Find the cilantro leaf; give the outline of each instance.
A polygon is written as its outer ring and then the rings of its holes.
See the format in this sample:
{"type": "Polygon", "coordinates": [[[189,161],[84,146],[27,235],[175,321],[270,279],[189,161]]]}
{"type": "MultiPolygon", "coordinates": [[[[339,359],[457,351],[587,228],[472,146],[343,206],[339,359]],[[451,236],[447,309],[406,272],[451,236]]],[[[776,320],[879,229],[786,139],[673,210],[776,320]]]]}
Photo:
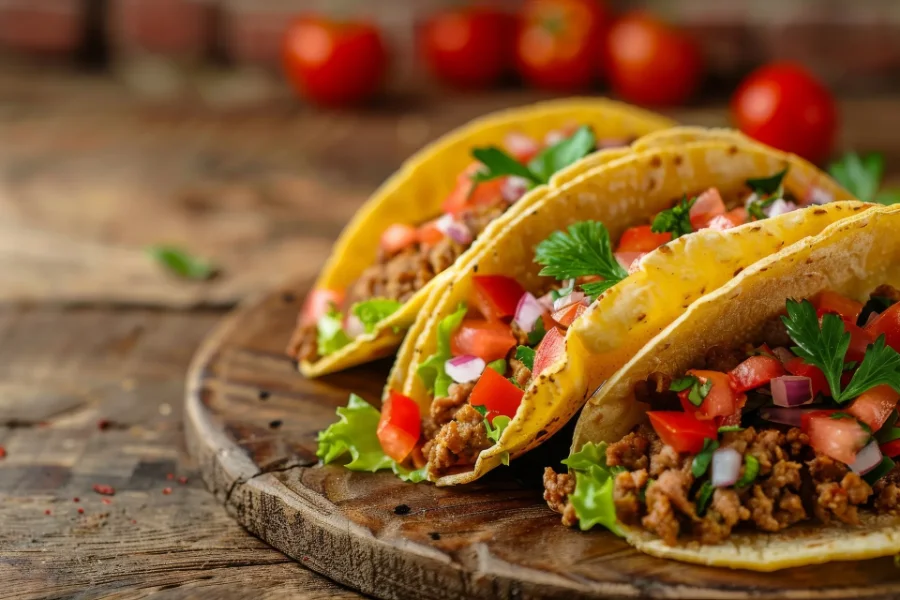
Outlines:
{"type": "Polygon", "coordinates": [[[479,183],[506,176],[513,176],[520,177],[528,181],[532,187],[546,182],[534,173],[526,166],[522,164],[502,150],[494,146],[474,149],[472,153],[477,160],[482,163],[483,167],[474,173],[471,178],[473,182],[479,183]]]}
{"type": "Polygon", "coordinates": [[[900,190],[886,190],[879,193],[873,198],[873,202],[875,202],[884,205],[889,205],[900,204],[900,190]]]}
{"type": "Polygon", "coordinates": [[[173,274],[182,278],[194,280],[207,280],[215,275],[216,269],[210,262],[200,259],[191,255],[184,250],[173,246],[161,245],[146,247],[146,252],[156,261],[173,274]]]}
{"type": "Polygon", "coordinates": [[[526,366],[529,370],[533,370],[533,366],[535,355],[535,350],[526,346],[521,346],[517,346],[515,358],[526,366]]]}
{"type": "Polygon", "coordinates": [[[543,266],[540,275],[554,277],[559,280],[563,280],[586,276],[600,276],[604,280],[581,285],[584,292],[592,297],[597,296],[628,276],[627,271],[616,260],[611,247],[608,231],[602,223],[594,221],[583,221],[569,226],[568,232],[556,231],[538,245],[535,252],[535,261],[543,266]]]}
{"type": "Polygon", "coordinates": [[[730,425],[726,426],[722,426],[718,428],[718,433],[722,433],[737,432],[744,431],[742,430],[746,429],[738,425],[730,425]]]}
{"type": "Polygon", "coordinates": [[[341,349],[352,341],[343,328],[343,323],[342,316],[333,303],[327,312],[318,319],[317,324],[317,351],[320,356],[327,356],[341,349]]]}
{"type": "Polygon", "coordinates": [[[573,164],[582,158],[593,152],[596,147],[596,140],[592,129],[587,126],[581,126],[572,135],[541,151],[528,165],[529,170],[539,178],[543,183],[547,183],[555,173],[573,164]]]}
{"type": "Polygon", "coordinates": [[[394,461],[385,455],[376,434],[377,427],[380,417],[379,411],[357,395],[351,393],[347,406],[338,408],[336,412],[340,419],[318,434],[317,456],[327,464],[349,453],[352,460],[344,466],[350,470],[374,472],[383,469],[392,468],[394,461]]]}
{"type": "Polygon", "coordinates": [[[546,329],[543,321],[543,317],[539,316],[535,322],[532,332],[527,333],[528,343],[536,347],[542,340],[546,334],[546,329]]]}
{"type": "Polygon", "coordinates": [[[507,368],[507,363],[505,359],[498,359],[487,364],[485,368],[489,368],[502,375],[506,372],[507,368]]]}
{"type": "Polygon", "coordinates": [[[571,279],[568,285],[558,290],[550,290],[551,298],[555,301],[566,296],[567,296],[573,292],[575,287],[575,280],[571,279]]]}
{"type": "Polygon", "coordinates": [[[353,304],[350,312],[360,319],[367,333],[372,333],[377,323],[385,319],[394,313],[404,305],[400,301],[382,298],[375,298],[370,300],[353,304]]]}
{"type": "Polygon", "coordinates": [[[759,471],[759,461],[753,456],[749,454],[745,454],[744,459],[744,472],[740,479],[736,482],[735,487],[738,488],[742,488],[748,486],[757,478],[759,471]]]}
{"type": "Polygon", "coordinates": [[[892,471],[896,467],[896,463],[890,458],[886,456],[883,456],[882,461],[873,469],[864,475],[863,478],[866,482],[872,485],[880,479],[892,471]]]}
{"type": "Polygon", "coordinates": [[[717,441],[708,438],[704,440],[702,450],[693,458],[691,470],[695,478],[701,477],[705,474],[709,467],[713,456],[713,452],[718,449],[719,445],[717,441]]]}
{"type": "MultiPolygon", "coordinates": [[[[775,194],[781,189],[784,178],[788,171],[788,167],[785,167],[783,170],[768,177],[746,179],[746,185],[758,194],[767,196],[775,194]]],[[[776,195],[780,196],[783,194],[779,193],[776,195]]]]}
{"type": "Polygon", "coordinates": [[[841,393],[840,399],[835,398],[840,402],[857,397],[864,392],[878,385],[888,385],[900,393],[900,355],[890,347],[885,345],[885,337],[883,333],[867,350],[863,359],[848,385],[841,393]]]}
{"type": "Polygon", "coordinates": [[[788,315],[781,317],[791,338],[797,345],[791,348],[794,353],[809,364],[818,367],[826,377],[833,399],[841,401],[840,379],[843,371],[843,360],[850,343],[850,333],[845,331],[840,317],[831,313],[823,315],[821,327],[814,307],[807,299],[801,302],[791,299],[786,302],[788,315]]]}
{"type": "Polygon", "coordinates": [[[698,377],[691,375],[687,375],[672,382],[670,386],[670,391],[681,392],[685,390],[690,389],[688,396],[688,400],[695,406],[700,406],[710,391],[712,386],[712,381],[708,380],[701,384],[698,377]]]}
{"type": "Polygon", "coordinates": [[[656,215],[651,225],[651,231],[654,233],[661,233],[670,232],[673,239],[692,233],[694,230],[690,221],[690,210],[696,201],[696,197],[689,200],[686,195],[684,198],[671,208],[663,211],[656,215]]]}
{"type": "Polygon", "coordinates": [[[475,410],[482,416],[486,416],[487,412],[488,412],[486,406],[484,405],[472,405],[475,410]]]}
{"type": "Polygon", "coordinates": [[[696,498],[696,511],[699,516],[705,514],[715,489],[709,480],[704,481],[697,493],[696,498]]]}
{"type": "Polygon", "coordinates": [[[511,421],[510,417],[503,415],[498,415],[494,417],[492,424],[486,418],[484,422],[487,432],[487,437],[494,442],[498,443],[501,435],[511,421]]]}
{"type": "Polygon", "coordinates": [[[683,391],[689,388],[697,383],[697,378],[692,375],[688,375],[681,378],[675,380],[671,383],[670,387],[670,391],[679,392],[683,391]]]}
{"type": "Polygon", "coordinates": [[[445,372],[445,362],[451,358],[450,339],[455,330],[459,327],[467,312],[466,304],[460,304],[457,311],[443,318],[438,325],[437,342],[437,351],[420,364],[417,369],[417,374],[427,389],[437,397],[446,397],[452,380],[445,372]]]}
{"type": "Polygon", "coordinates": [[[884,156],[879,153],[871,153],[862,156],[854,152],[849,152],[839,160],[829,165],[828,171],[834,178],[857,198],[864,201],[872,201],[875,197],[882,180],[884,169],[884,156]]]}
{"type": "Polygon", "coordinates": [[[777,194],[770,197],[759,198],[750,202],[747,206],[748,214],[757,220],[763,220],[769,218],[765,211],[769,207],[780,198],[777,194]]]}

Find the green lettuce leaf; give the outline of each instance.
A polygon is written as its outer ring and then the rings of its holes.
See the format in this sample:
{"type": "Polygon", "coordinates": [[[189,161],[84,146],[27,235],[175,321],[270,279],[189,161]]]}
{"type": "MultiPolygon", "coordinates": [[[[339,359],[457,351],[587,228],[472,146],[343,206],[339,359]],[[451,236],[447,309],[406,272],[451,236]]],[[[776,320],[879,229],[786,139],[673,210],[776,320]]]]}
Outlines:
{"type": "Polygon", "coordinates": [[[326,464],[334,461],[349,453],[352,459],[344,466],[351,470],[372,472],[393,467],[395,461],[384,454],[376,434],[376,430],[380,417],[379,411],[357,395],[351,394],[347,406],[338,408],[336,412],[340,419],[318,434],[317,456],[326,464]]]}
{"type": "Polygon", "coordinates": [[[615,474],[625,469],[618,467],[608,468],[606,461],[606,443],[596,444],[588,443],[578,452],[574,453],[562,462],[574,472],[576,477],[576,488],[570,499],[578,517],[580,529],[587,531],[596,525],[602,525],[620,537],[622,532],[618,524],[613,496],[615,474]]]}
{"type": "Polygon", "coordinates": [[[351,312],[360,319],[365,329],[366,333],[372,333],[379,322],[385,319],[394,313],[404,305],[400,301],[382,298],[376,298],[363,302],[354,303],[351,308],[351,312]]]}
{"type": "Polygon", "coordinates": [[[458,310],[440,321],[438,328],[437,351],[420,364],[417,370],[417,375],[429,391],[436,397],[446,397],[452,380],[445,372],[445,362],[451,358],[450,339],[452,335],[460,325],[466,314],[467,308],[465,304],[460,304],[458,310]]]}
{"type": "Polygon", "coordinates": [[[320,317],[317,323],[317,351],[320,356],[327,356],[341,349],[352,341],[343,328],[341,313],[333,306],[330,310],[320,317]]]}
{"type": "Polygon", "coordinates": [[[507,369],[507,363],[505,359],[498,359],[487,364],[485,368],[489,368],[503,376],[507,369]]]}
{"type": "Polygon", "coordinates": [[[499,439],[503,432],[509,424],[511,420],[508,416],[502,415],[494,416],[493,423],[490,423],[486,418],[484,421],[487,432],[487,437],[495,443],[499,442],[499,439]]]}

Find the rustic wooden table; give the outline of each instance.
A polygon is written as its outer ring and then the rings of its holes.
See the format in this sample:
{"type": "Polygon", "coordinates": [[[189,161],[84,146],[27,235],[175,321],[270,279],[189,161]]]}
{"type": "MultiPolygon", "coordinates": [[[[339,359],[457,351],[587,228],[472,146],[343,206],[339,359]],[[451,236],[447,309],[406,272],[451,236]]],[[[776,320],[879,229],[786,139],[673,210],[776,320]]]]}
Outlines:
{"type": "MultiPolygon", "coordinates": [[[[136,598],[164,592],[163,597],[357,598],[361,597],[318,576],[244,532],[204,488],[184,450],[181,417],[185,369],[195,349],[225,311],[243,297],[290,278],[311,281],[340,228],[372,188],[424,142],[483,112],[536,99],[515,93],[417,102],[350,115],[308,113],[288,99],[267,102],[266,108],[210,110],[202,93],[189,103],[147,105],[104,79],[56,75],[23,78],[17,73],[1,73],[0,82],[0,474],[0,598],[136,598]],[[222,266],[222,276],[206,284],[171,280],[144,257],[143,246],[163,241],[178,243],[222,266]]],[[[900,166],[900,145],[896,138],[900,101],[884,99],[846,102],[843,147],[886,151],[890,165],[900,166]]],[[[695,109],[672,115],[685,123],[725,124],[722,109],[695,109]]]]}

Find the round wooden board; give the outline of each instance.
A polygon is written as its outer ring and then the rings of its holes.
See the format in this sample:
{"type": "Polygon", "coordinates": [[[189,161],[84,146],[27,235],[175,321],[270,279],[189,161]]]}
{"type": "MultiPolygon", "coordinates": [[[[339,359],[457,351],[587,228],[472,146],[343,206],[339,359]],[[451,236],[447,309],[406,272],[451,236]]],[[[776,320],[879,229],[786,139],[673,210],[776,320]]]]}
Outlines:
{"type": "MultiPolygon", "coordinates": [[[[340,583],[384,599],[419,598],[438,599],[668,597],[693,598],[849,598],[900,595],[900,572],[891,558],[796,568],[769,574],[694,566],[644,556],[608,532],[583,533],[563,527],[542,501],[538,468],[501,469],[474,485],[452,489],[401,482],[389,473],[354,473],[337,466],[317,466],[316,433],[335,420],[335,409],[345,403],[351,390],[370,400],[378,398],[390,364],[385,361],[314,381],[304,379],[283,354],[303,295],[277,290],[238,309],[213,332],[196,355],[188,377],[185,418],[189,449],[199,462],[208,487],[246,529],[289,556],[340,583]]],[[[543,448],[531,455],[547,456],[543,448]]]]}

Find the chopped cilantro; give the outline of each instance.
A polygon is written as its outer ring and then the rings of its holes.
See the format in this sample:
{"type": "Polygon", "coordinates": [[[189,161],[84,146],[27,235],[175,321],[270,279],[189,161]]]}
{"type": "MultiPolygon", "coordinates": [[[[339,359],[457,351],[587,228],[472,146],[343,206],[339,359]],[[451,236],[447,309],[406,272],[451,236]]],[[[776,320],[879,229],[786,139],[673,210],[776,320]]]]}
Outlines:
{"type": "Polygon", "coordinates": [[[216,273],[216,269],[210,262],[193,256],[184,250],[173,246],[163,245],[157,245],[146,248],[147,253],[155,260],[173,274],[185,279],[200,280],[210,279],[216,273]]]}
{"type": "Polygon", "coordinates": [[[673,239],[692,233],[694,230],[690,221],[690,210],[696,201],[696,197],[689,200],[686,195],[684,198],[671,208],[663,211],[656,215],[651,225],[651,231],[655,233],[671,232],[673,239]]]}
{"type": "Polygon", "coordinates": [[[693,458],[691,470],[695,478],[702,477],[707,471],[710,465],[714,451],[719,447],[718,441],[707,438],[704,442],[703,446],[700,452],[693,458]]]}
{"type": "Polygon", "coordinates": [[[844,155],[839,161],[832,163],[829,167],[829,173],[842,185],[856,197],[860,200],[888,205],[900,203],[900,190],[886,190],[879,193],[884,171],[884,156],[879,153],[871,153],[862,155],[852,152],[844,155]]]}
{"type": "Polygon", "coordinates": [[[670,386],[670,391],[680,392],[691,388],[687,399],[695,406],[700,406],[710,391],[712,386],[712,381],[708,380],[701,384],[698,378],[692,375],[688,375],[674,381],[670,386]]]}
{"type": "Polygon", "coordinates": [[[735,487],[739,488],[743,488],[751,484],[757,478],[759,471],[759,461],[753,456],[747,453],[744,457],[744,472],[740,479],[736,482],[735,487]]]}
{"type": "Polygon", "coordinates": [[[472,405],[475,410],[482,416],[486,416],[487,412],[487,409],[485,405],[472,405]]]}
{"type": "Polygon", "coordinates": [[[760,199],[754,200],[747,205],[748,214],[757,220],[762,220],[768,218],[768,216],[765,212],[765,209],[769,208],[778,198],[777,196],[773,196],[760,199]]]}
{"type": "Polygon", "coordinates": [[[318,319],[317,324],[317,351],[320,356],[327,356],[341,349],[352,341],[343,328],[342,316],[333,303],[327,312],[318,319]]]}
{"type": "Polygon", "coordinates": [[[731,425],[727,426],[723,426],[718,428],[718,433],[739,432],[746,429],[738,425],[731,425]]]}
{"type": "Polygon", "coordinates": [[[697,493],[696,498],[696,510],[698,515],[701,516],[705,514],[715,489],[712,485],[710,481],[704,481],[697,493]]]}
{"type": "Polygon", "coordinates": [[[543,317],[539,316],[535,322],[532,331],[527,334],[528,342],[533,346],[537,346],[542,340],[546,334],[546,329],[543,321],[543,317]]]}
{"type": "Polygon", "coordinates": [[[551,298],[555,301],[566,296],[570,295],[574,290],[575,284],[575,280],[571,279],[568,285],[558,290],[551,290],[551,298]]]}
{"type": "Polygon", "coordinates": [[[526,366],[529,370],[533,370],[534,366],[533,366],[535,355],[535,350],[529,347],[521,345],[517,347],[515,358],[526,366]]]}
{"type": "Polygon", "coordinates": [[[685,390],[698,382],[697,377],[690,375],[688,375],[675,380],[674,380],[670,386],[670,391],[680,392],[685,390]]]}
{"type": "Polygon", "coordinates": [[[486,365],[486,368],[489,368],[497,372],[498,374],[502,375],[506,372],[507,368],[507,363],[505,359],[498,359],[491,362],[486,365]]]}
{"type": "Polygon", "coordinates": [[[890,472],[895,468],[896,464],[892,459],[886,456],[883,456],[882,461],[872,470],[864,475],[863,478],[866,482],[872,485],[890,472]]]}
{"type": "Polygon", "coordinates": [[[783,170],[768,177],[757,178],[753,178],[746,180],[746,185],[756,192],[761,195],[770,195],[778,193],[782,188],[783,180],[788,171],[788,167],[785,167],[783,170]]]}
{"type": "Polygon", "coordinates": [[[582,290],[593,299],[629,275],[618,262],[613,254],[608,231],[602,223],[594,221],[583,221],[569,226],[567,232],[556,231],[538,245],[535,252],[535,261],[544,266],[539,275],[550,276],[563,280],[587,276],[601,276],[602,280],[581,285],[582,290]]]}
{"type": "Polygon", "coordinates": [[[385,319],[394,313],[404,305],[400,301],[382,298],[375,298],[370,300],[353,304],[351,308],[351,313],[358,317],[363,325],[367,333],[372,333],[379,322],[385,319]]]}
{"type": "Polygon", "coordinates": [[[417,374],[427,389],[437,397],[446,397],[452,380],[445,372],[445,362],[451,358],[450,337],[460,325],[467,312],[466,304],[460,304],[457,311],[443,318],[438,325],[437,346],[437,351],[420,364],[417,369],[417,374]]]}

